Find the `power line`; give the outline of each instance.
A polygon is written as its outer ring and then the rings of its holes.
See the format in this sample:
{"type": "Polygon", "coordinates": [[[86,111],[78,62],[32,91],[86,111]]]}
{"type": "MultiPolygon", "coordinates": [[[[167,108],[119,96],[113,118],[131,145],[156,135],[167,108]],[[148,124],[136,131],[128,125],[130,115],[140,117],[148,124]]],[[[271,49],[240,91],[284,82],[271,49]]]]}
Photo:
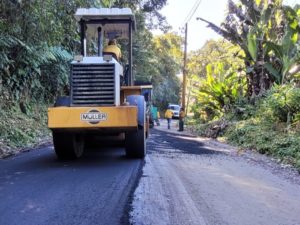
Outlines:
{"type": "Polygon", "coordinates": [[[196,0],[195,4],[194,5],[184,21],[183,24],[188,23],[195,13],[202,1],[203,0],[196,0]]]}
{"type": "Polygon", "coordinates": [[[186,81],[187,73],[186,69],[187,59],[187,41],[188,27],[188,23],[193,16],[202,1],[203,0],[197,0],[194,5],[193,7],[187,16],[184,22],[185,28],[185,36],[184,49],[183,70],[183,74],[182,91],[182,100],[181,98],[182,107],[185,108],[186,100],[185,102],[186,88],[186,81]]]}

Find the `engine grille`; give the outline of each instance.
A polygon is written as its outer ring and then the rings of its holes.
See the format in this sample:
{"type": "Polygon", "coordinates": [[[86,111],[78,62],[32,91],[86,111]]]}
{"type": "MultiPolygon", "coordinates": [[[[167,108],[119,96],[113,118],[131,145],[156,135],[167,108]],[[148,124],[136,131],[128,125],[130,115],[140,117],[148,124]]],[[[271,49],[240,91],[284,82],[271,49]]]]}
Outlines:
{"type": "Polygon", "coordinates": [[[71,96],[72,100],[71,104],[74,106],[87,106],[91,105],[95,106],[110,105],[114,105],[115,93],[114,68],[114,64],[73,64],[71,72],[71,96]]]}

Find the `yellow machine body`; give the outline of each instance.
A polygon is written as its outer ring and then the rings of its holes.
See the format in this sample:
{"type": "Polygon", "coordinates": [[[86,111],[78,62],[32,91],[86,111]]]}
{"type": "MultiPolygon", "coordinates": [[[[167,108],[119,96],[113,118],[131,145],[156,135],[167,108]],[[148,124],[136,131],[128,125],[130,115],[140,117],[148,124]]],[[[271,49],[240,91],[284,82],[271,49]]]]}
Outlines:
{"type": "MultiPolygon", "coordinates": [[[[101,106],[102,107],[97,106],[79,107],[71,106],[73,107],[52,107],[48,108],[48,127],[51,129],[83,129],[106,128],[118,129],[125,131],[128,129],[136,128],[138,127],[137,114],[137,107],[132,105],[126,105],[125,100],[127,96],[132,95],[141,95],[141,91],[144,89],[152,89],[151,85],[147,86],[131,86],[121,87],[121,91],[120,95],[123,106],[111,106],[107,107],[101,106]]],[[[145,131],[148,131],[147,127],[145,131]]]]}
{"type": "Polygon", "coordinates": [[[79,129],[100,128],[118,128],[126,130],[126,128],[136,128],[138,124],[137,123],[137,107],[133,106],[112,106],[110,107],[54,107],[48,109],[48,127],[51,129],[64,129],[62,128],[70,129],[75,128],[79,129]]]}

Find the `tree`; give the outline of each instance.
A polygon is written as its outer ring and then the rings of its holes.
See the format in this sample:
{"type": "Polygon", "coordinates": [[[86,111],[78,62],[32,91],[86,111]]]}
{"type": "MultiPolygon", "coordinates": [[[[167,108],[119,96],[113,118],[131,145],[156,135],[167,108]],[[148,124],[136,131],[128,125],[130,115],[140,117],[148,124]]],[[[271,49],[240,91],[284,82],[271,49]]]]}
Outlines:
{"type": "Polygon", "coordinates": [[[134,56],[133,66],[135,78],[136,81],[148,82],[152,82],[153,79],[159,72],[157,68],[158,61],[157,58],[158,58],[155,54],[154,48],[153,37],[152,33],[146,28],[145,19],[142,13],[138,13],[134,16],[136,16],[137,26],[137,31],[134,36],[133,49],[133,58],[134,56]]]}
{"type": "Polygon", "coordinates": [[[174,33],[167,33],[167,34],[156,36],[153,41],[154,45],[154,53],[156,57],[156,63],[157,73],[152,75],[152,82],[154,86],[154,100],[155,104],[162,108],[166,108],[169,103],[178,103],[180,99],[180,82],[177,76],[181,69],[182,57],[183,54],[181,48],[183,41],[181,37],[174,33]]]}
{"type": "Polygon", "coordinates": [[[45,0],[13,1],[3,0],[0,6],[0,28],[1,35],[0,46],[0,72],[2,84],[7,93],[7,98],[9,102],[19,101],[24,102],[36,100],[37,101],[41,100],[52,101],[63,89],[67,84],[67,80],[69,67],[68,62],[72,57],[71,55],[79,48],[79,36],[77,32],[77,24],[73,17],[76,9],[80,6],[91,7],[94,3],[91,1],[78,0],[72,1],[45,0]],[[47,92],[54,89],[56,92],[47,92]]]}
{"type": "MultiPolygon", "coordinates": [[[[290,13],[294,15],[289,8],[288,12],[282,5],[282,1],[280,0],[263,1],[259,0],[255,1],[242,0],[238,3],[234,3],[232,0],[228,0],[228,14],[223,24],[219,27],[212,23],[203,19],[208,25],[208,26],[228,40],[235,44],[239,45],[245,52],[244,62],[246,66],[246,72],[248,83],[248,96],[254,99],[264,94],[266,90],[270,88],[273,83],[282,80],[280,77],[284,77],[282,73],[275,74],[273,67],[270,65],[273,65],[270,48],[271,44],[266,45],[282,38],[286,35],[289,40],[295,33],[299,33],[299,25],[292,19],[294,26],[294,32],[290,32],[289,26],[282,26],[282,24],[288,23],[290,13]],[[278,35],[273,35],[275,30],[278,35]],[[279,24],[279,18],[283,18],[279,24]]],[[[276,55],[277,54],[273,47],[272,53],[276,55]]]]}
{"type": "Polygon", "coordinates": [[[245,93],[245,87],[246,81],[243,72],[244,68],[242,59],[239,58],[245,53],[237,46],[235,46],[227,41],[222,40],[216,41],[211,40],[211,41],[206,42],[202,49],[191,53],[188,57],[188,62],[187,66],[189,75],[188,80],[190,85],[188,89],[188,95],[191,98],[187,100],[193,102],[192,110],[195,114],[196,118],[200,117],[203,119],[211,119],[220,116],[234,108],[236,103],[244,97],[245,93]]]}
{"type": "Polygon", "coordinates": [[[281,10],[281,15],[285,15],[277,18],[277,23],[281,25],[280,30],[272,29],[269,35],[270,39],[266,41],[266,52],[270,59],[270,62],[267,62],[265,66],[272,75],[277,78],[277,83],[281,84],[289,82],[293,79],[293,75],[300,71],[300,41],[299,37],[300,31],[300,5],[296,5],[294,9],[288,6],[283,6],[281,10]]]}
{"type": "Polygon", "coordinates": [[[145,28],[150,30],[153,29],[160,29],[166,32],[170,29],[170,27],[166,22],[166,21],[165,17],[160,14],[159,11],[160,10],[166,5],[167,1],[168,0],[116,0],[115,2],[115,6],[122,7],[128,7],[134,10],[135,13],[139,13],[143,14],[143,16],[146,22],[145,24],[146,26],[145,28]]]}

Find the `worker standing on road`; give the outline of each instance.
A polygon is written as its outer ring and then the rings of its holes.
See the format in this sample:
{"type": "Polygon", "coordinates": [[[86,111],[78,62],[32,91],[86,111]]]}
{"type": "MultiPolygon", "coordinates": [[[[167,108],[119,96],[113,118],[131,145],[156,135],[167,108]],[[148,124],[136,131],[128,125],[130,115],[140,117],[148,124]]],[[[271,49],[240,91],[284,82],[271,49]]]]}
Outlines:
{"type": "Polygon", "coordinates": [[[121,56],[121,51],[119,47],[118,48],[116,39],[113,39],[109,41],[108,44],[103,50],[104,53],[113,53],[118,61],[120,60],[121,56]]]}
{"type": "Polygon", "coordinates": [[[184,131],[184,121],[185,115],[184,108],[181,108],[179,114],[179,130],[177,131],[184,131]]]}
{"type": "Polygon", "coordinates": [[[165,117],[167,120],[168,125],[168,129],[170,129],[172,116],[173,116],[173,112],[172,112],[170,107],[169,106],[165,113],[165,117]]]}
{"type": "Polygon", "coordinates": [[[156,123],[157,121],[157,126],[160,126],[160,114],[158,110],[157,112],[157,118],[156,123]]]}

